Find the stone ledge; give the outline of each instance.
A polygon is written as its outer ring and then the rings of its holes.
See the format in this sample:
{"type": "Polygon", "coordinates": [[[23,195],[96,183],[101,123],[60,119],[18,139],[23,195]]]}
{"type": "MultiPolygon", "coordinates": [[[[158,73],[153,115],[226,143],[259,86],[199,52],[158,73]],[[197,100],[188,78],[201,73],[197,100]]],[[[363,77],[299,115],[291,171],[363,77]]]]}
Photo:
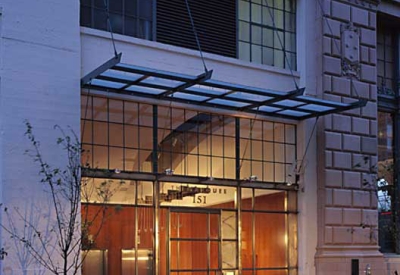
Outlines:
{"type": "Polygon", "coordinates": [[[345,258],[370,257],[376,257],[383,258],[383,254],[379,250],[379,245],[324,245],[317,248],[317,252],[314,258],[342,258],[344,262],[348,259],[345,258]]]}

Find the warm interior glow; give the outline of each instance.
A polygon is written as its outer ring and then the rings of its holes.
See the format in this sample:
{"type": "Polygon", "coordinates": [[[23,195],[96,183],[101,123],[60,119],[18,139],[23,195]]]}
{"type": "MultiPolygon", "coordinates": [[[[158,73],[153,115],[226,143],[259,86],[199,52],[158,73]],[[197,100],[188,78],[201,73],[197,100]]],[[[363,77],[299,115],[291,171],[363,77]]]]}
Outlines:
{"type": "MultiPolygon", "coordinates": [[[[135,261],[135,257],[123,257],[122,260],[133,261],[135,261]]],[[[141,260],[145,261],[149,260],[149,257],[147,257],[141,256],[143,257],[138,257],[137,260],[141,261],[141,260]]]]}

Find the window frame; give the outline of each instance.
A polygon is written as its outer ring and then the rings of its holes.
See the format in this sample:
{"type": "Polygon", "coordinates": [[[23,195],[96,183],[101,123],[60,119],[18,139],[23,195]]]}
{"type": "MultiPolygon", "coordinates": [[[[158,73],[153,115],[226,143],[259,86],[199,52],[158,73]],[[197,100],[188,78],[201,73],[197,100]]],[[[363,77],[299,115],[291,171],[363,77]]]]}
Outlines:
{"type": "MultiPolygon", "coordinates": [[[[103,11],[107,14],[107,10],[109,14],[113,33],[124,35],[141,39],[152,41],[156,41],[156,0],[135,0],[136,7],[135,14],[133,15],[126,12],[125,7],[125,2],[129,0],[118,0],[122,2],[121,3],[121,11],[119,12],[114,11],[110,10],[110,1],[105,2],[108,4],[107,8],[108,9],[103,11]],[[148,38],[144,32],[142,36],[139,35],[141,27],[140,21],[145,19],[140,12],[140,3],[144,1],[151,1],[152,9],[150,13],[151,15],[151,20],[146,20],[151,22],[151,31],[147,34],[151,37],[148,38]],[[127,16],[134,19],[136,23],[135,31],[135,35],[127,34],[125,28],[126,25],[125,20],[127,16]],[[122,31],[116,31],[115,26],[112,19],[113,15],[121,16],[122,20],[121,25],[122,31]]],[[[80,26],[96,29],[104,31],[109,31],[109,26],[107,21],[106,24],[106,29],[100,28],[95,28],[95,10],[103,10],[96,6],[95,3],[97,1],[104,1],[102,0],[87,0],[84,2],[90,2],[90,5],[82,4],[83,0],[81,0],[80,7],[80,26]],[[90,21],[90,26],[84,25],[82,23],[82,7],[90,8],[90,18],[86,21],[90,21]]]]}
{"type": "MultiPolygon", "coordinates": [[[[275,7],[275,5],[267,4],[266,0],[243,0],[249,4],[249,21],[243,21],[240,17],[240,11],[239,7],[241,0],[235,0],[236,10],[235,28],[236,34],[235,44],[236,52],[236,59],[249,62],[253,64],[267,65],[287,70],[287,69],[295,71],[297,68],[297,39],[298,35],[297,20],[297,2],[294,0],[288,0],[282,1],[282,7],[275,7]],[[274,18],[277,11],[282,13],[282,26],[277,26],[275,22],[262,22],[262,16],[266,11],[269,18],[270,11],[274,18]],[[240,39],[240,22],[248,23],[249,33],[249,41],[244,41],[240,39]],[[260,6],[261,22],[257,23],[252,20],[252,5],[260,6]],[[261,28],[261,35],[259,45],[252,40],[252,31],[253,27],[257,27],[261,28]],[[240,53],[240,45],[244,43],[249,46],[249,59],[241,58],[240,53]],[[272,40],[271,45],[267,45],[263,38],[263,33],[269,29],[272,33],[272,40]],[[258,60],[256,62],[252,56],[253,47],[259,47],[261,50],[258,60]],[[272,61],[266,63],[263,57],[267,49],[270,53],[272,61]],[[282,56],[277,61],[278,54],[282,56]],[[290,36],[290,42],[286,41],[290,36]],[[287,20],[290,16],[291,20],[287,20]]],[[[121,3],[121,12],[116,12],[109,10],[110,2],[108,2],[108,7],[111,24],[113,27],[113,32],[120,34],[146,40],[158,42],[157,35],[157,0],[136,0],[136,9],[135,16],[127,14],[125,10],[125,2],[128,0],[119,0],[121,3]],[[151,22],[151,31],[147,34],[139,35],[141,27],[140,21],[142,20],[139,7],[141,1],[152,1],[151,22]],[[136,23],[135,31],[130,34],[127,34],[125,21],[126,17],[131,17],[135,19],[136,23]],[[113,20],[114,15],[121,16],[121,30],[116,30],[113,20]]],[[[105,23],[106,28],[96,27],[96,19],[95,10],[100,10],[94,3],[101,0],[81,0],[80,26],[108,31],[109,27],[108,22],[105,23]],[[82,21],[84,8],[90,9],[90,18],[82,21]],[[90,22],[87,24],[81,24],[85,21],[90,22]]],[[[222,56],[229,56],[224,54],[219,54],[222,56]]]]}
{"type": "Polygon", "coordinates": [[[283,5],[282,8],[268,5],[268,0],[236,0],[237,6],[237,18],[236,22],[237,26],[237,59],[247,61],[255,64],[268,65],[284,69],[296,70],[297,66],[297,4],[295,0],[283,1],[283,5]],[[282,22],[282,28],[276,26],[276,23],[272,17],[272,25],[269,25],[263,22],[263,11],[268,11],[267,17],[270,17],[271,13],[275,18],[275,11],[281,11],[283,15],[282,22]],[[249,3],[249,7],[248,22],[240,18],[240,11],[239,7],[241,1],[249,3]],[[249,41],[244,41],[240,39],[240,23],[242,22],[248,24],[249,32],[249,41]],[[261,23],[254,22],[252,18],[252,4],[261,7],[261,23]],[[260,44],[254,44],[252,37],[252,28],[255,26],[261,28],[261,40],[260,44]],[[252,61],[252,45],[261,46],[261,62],[252,61]],[[265,45],[263,39],[263,32],[268,29],[272,31],[273,40],[272,42],[272,46],[265,45]],[[241,42],[249,45],[249,60],[240,57],[240,44],[241,42]],[[271,49],[273,61],[272,64],[264,63],[263,56],[263,49],[271,49]],[[283,66],[279,65],[276,65],[275,61],[276,53],[281,51],[283,55],[283,66]],[[293,48],[287,49],[286,42],[287,34],[293,36],[294,41],[293,48]],[[290,30],[286,25],[288,16],[293,16],[293,30],[290,30]],[[285,7],[289,3],[293,7],[285,7]]]}
{"type": "MultiPolygon", "coordinates": [[[[392,35],[393,43],[393,53],[392,51],[393,63],[393,96],[385,92],[379,92],[388,88],[386,86],[380,87],[381,83],[377,80],[378,100],[377,98],[378,108],[378,112],[386,113],[392,115],[393,125],[393,142],[392,146],[393,150],[393,192],[391,196],[391,212],[396,213],[400,207],[400,154],[398,148],[400,148],[400,95],[399,91],[400,77],[399,73],[400,71],[400,30],[396,29],[395,24],[388,19],[387,21],[381,19],[381,21],[377,28],[377,32],[384,30],[392,35]]],[[[394,252],[400,255],[400,240],[396,239],[394,240],[390,240],[392,243],[391,251],[383,250],[382,252],[387,253],[394,252]]],[[[391,224],[393,225],[395,233],[400,231],[400,219],[397,214],[392,214],[391,224]]],[[[383,242],[379,241],[379,245],[383,242]]]]}

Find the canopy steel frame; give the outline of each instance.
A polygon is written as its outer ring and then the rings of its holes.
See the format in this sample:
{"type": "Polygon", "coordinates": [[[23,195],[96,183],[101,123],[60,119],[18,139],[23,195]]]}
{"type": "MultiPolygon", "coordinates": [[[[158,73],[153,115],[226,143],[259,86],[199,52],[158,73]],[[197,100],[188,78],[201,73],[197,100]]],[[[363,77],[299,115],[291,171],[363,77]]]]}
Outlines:
{"type": "Polygon", "coordinates": [[[287,92],[282,92],[230,83],[211,79],[212,71],[207,71],[202,74],[195,76],[153,69],[121,63],[121,54],[118,54],[85,76],[81,80],[81,87],[156,99],[230,110],[249,113],[255,113],[266,116],[279,117],[287,119],[300,120],[331,114],[366,106],[367,100],[361,99],[351,103],[343,103],[319,99],[303,95],[306,88],[302,88],[287,92]]]}

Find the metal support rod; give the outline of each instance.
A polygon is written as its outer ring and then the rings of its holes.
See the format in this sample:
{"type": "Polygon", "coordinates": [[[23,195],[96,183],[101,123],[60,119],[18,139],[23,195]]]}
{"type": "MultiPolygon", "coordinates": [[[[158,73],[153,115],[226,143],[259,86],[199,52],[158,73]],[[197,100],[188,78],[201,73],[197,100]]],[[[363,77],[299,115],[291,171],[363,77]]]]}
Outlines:
{"type": "Polygon", "coordinates": [[[120,62],[122,54],[123,53],[119,53],[119,54],[113,57],[97,68],[83,77],[81,80],[81,85],[83,85],[87,84],[93,79],[107,70],[111,68],[120,62]]]}
{"type": "Polygon", "coordinates": [[[160,275],[159,268],[160,249],[159,245],[160,241],[159,240],[160,238],[159,225],[159,182],[160,181],[156,180],[153,185],[153,197],[154,217],[154,237],[153,235],[154,243],[154,265],[153,263],[155,273],[153,274],[160,275]]]}
{"type": "Polygon", "coordinates": [[[235,160],[236,174],[235,178],[240,181],[240,159],[240,120],[239,118],[235,118],[235,160]]]}
{"type": "Polygon", "coordinates": [[[238,243],[237,248],[238,253],[237,254],[237,258],[239,274],[243,273],[242,272],[242,241],[241,243],[242,238],[241,234],[242,230],[241,213],[241,196],[242,198],[241,191],[241,187],[239,186],[238,185],[236,194],[236,198],[237,222],[237,239],[238,243]]]}
{"type": "MultiPolygon", "coordinates": [[[[154,266],[155,274],[158,275],[159,273],[159,261],[160,253],[159,242],[160,237],[159,224],[159,191],[160,189],[159,184],[160,184],[158,180],[155,180],[153,186],[153,195],[154,217],[153,216],[154,224],[154,266]]],[[[158,169],[157,150],[158,145],[158,141],[157,137],[158,135],[157,131],[158,127],[158,110],[157,105],[153,105],[153,147],[152,162],[153,160],[152,166],[153,174],[157,173],[158,169]]]]}
{"type": "Polygon", "coordinates": [[[139,228],[138,227],[139,223],[139,219],[138,202],[138,183],[139,182],[135,181],[135,231],[135,249],[135,271],[137,275],[138,273],[138,251],[139,239],[140,237],[138,233],[139,228]]]}
{"type": "Polygon", "coordinates": [[[166,233],[165,242],[167,251],[165,252],[167,253],[166,258],[166,263],[167,275],[170,275],[171,263],[170,265],[171,260],[170,255],[171,257],[171,241],[170,237],[171,231],[171,212],[169,207],[166,211],[167,217],[166,216],[167,221],[166,228],[166,233]]]}

